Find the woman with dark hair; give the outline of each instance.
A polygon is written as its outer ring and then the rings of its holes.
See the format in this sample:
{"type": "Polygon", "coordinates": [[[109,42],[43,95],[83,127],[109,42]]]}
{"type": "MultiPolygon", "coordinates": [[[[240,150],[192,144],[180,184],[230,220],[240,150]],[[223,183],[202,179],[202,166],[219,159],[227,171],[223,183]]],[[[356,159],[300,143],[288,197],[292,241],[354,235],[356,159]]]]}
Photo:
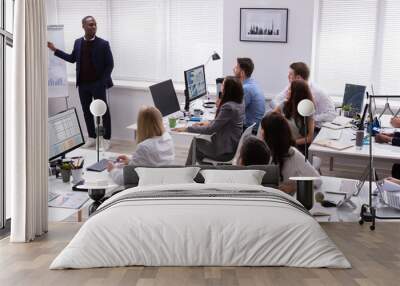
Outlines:
{"type": "MultiPolygon", "coordinates": [[[[270,150],[272,158],[272,163],[279,165],[282,183],[280,189],[288,193],[291,193],[295,190],[294,183],[289,180],[290,177],[304,176],[311,177],[319,177],[319,174],[309,162],[305,162],[304,156],[295,147],[295,140],[293,139],[291,130],[288,122],[283,115],[277,112],[272,112],[263,118],[261,122],[261,131],[260,136],[267,144],[267,145],[270,150]]],[[[316,184],[320,184],[319,180],[316,184]]]]}
{"type": "Polygon", "coordinates": [[[257,165],[265,165],[269,164],[270,160],[270,152],[265,142],[261,140],[254,136],[249,136],[244,142],[240,150],[239,158],[237,163],[242,166],[257,165]]]}
{"type": "Polygon", "coordinates": [[[314,101],[308,85],[304,80],[293,80],[290,85],[287,98],[281,105],[277,107],[274,111],[282,113],[287,119],[294,139],[296,143],[300,150],[304,150],[304,148],[299,147],[302,145],[311,144],[314,136],[314,131],[315,123],[313,117],[307,117],[306,120],[307,128],[305,128],[304,117],[299,114],[297,108],[297,107],[301,100],[308,99],[314,101]]]}
{"type": "Polygon", "coordinates": [[[214,120],[207,122],[201,122],[188,127],[177,128],[173,131],[197,133],[201,134],[212,135],[211,142],[197,137],[195,141],[193,139],[187,158],[186,165],[192,165],[196,163],[192,158],[193,154],[194,143],[196,141],[195,148],[196,161],[200,162],[205,158],[220,161],[228,161],[232,159],[236,151],[243,129],[244,114],[243,95],[243,88],[240,80],[234,77],[229,76],[224,79],[221,90],[222,94],[217,106],[216,116],[214,120]]]}

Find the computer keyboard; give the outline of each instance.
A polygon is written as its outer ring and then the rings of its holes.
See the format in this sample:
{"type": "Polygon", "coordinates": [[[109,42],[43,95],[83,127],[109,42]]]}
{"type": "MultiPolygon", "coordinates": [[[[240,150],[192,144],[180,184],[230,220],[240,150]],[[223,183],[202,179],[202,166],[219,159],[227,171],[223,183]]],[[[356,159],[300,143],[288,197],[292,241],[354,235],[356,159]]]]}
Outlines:
{"type": "Polygon", "coordinates": [[[102,172],[103,171],[107,168],[108,162],[110,160],[106,159],[103,159],[98,162],[95,163],[88,167],[87,168],[88,171],[102,172]]]}
{"type": "Polygon", "coordinates": [[[48,192],[48,201],[50,201],[58,197],[60,195],[54,192],[48,192]]]}

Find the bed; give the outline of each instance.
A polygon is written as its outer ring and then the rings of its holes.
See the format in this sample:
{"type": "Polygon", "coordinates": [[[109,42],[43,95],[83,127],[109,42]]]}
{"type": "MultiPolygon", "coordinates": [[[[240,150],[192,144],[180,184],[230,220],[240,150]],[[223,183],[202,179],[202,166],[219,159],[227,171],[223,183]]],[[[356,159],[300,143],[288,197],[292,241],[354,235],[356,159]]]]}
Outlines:
{"type": "Polygon", "coordinates": [[[272,266],[350,268],[350,263],[327,235],[317,222],[302,205],[292,197],[270,187],[240,184],[210,184],[188,183],[184,184],[140,186],[127,189],[105,201],[81,228],[72,240],[50,265],[50,269],[110,267],[141,265],[148,266],[272,266]]]}

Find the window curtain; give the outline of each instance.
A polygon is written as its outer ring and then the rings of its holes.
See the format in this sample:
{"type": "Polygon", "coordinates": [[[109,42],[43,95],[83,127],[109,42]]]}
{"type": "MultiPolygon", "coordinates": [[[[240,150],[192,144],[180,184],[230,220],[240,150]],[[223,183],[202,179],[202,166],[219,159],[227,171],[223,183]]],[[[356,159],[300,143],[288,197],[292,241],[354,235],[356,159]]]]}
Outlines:
{"type": "Polygon", "coordinates": [[[6,113],[7,134],[6,145],[7,187],[11,189],[11,242],[27,242],[32,240],[46,232],[48,228],[47,207],[48,188],[47,157],[48,152],[47,117],[48,112],[47,95],[47,68],[46,21],[45,0],[21,0],[15,2],[15,12],[14,25],[15,29],[13,55],[14,64],[13,79],[13,92],[11,98],[6,99],[9,101],[6,113]]]}

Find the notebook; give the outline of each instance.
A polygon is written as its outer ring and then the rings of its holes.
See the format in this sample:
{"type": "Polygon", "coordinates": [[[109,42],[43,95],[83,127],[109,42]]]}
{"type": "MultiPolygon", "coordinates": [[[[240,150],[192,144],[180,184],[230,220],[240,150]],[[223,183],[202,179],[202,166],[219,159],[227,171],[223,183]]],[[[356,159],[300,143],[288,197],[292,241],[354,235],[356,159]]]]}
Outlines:
{"type": "Polygon", "coordinates": [[[335,140],[324,139],[320,139],[313,142],[314,143],[321,146],[330,148],[335,150],[339,150],[340,151],[354,146],[354,144],[352,143],[339,142],[335,140]]]}
{"type": "Polygon", "coordinates": [[[339,124],[337,124],[330,122],[326,122],[324,123],[323,123],[322,127],[324,127],[334,130],[339,130],[344,129],[347,127],[339,124]]]}
{"type": "Polygon", "coordinates": [[[335,130],[343,129],[351,126],[352,119],[340,116],[338,116],[331,122],[326,122],[321,126],[326,127],[335,130]]]}
{"type": "Polygon", "coordinates": [[[339,140],[342,134],[342,130],[331,130],[328,135],[329,139],[334,140],[339,140]]]}
{"type": "Polygon", "coordinates": [[[332,122],[332,123],[337,124],[344,126],[350,126],[353,119],[352,118],[342,117],[344,116],[339,116],[335,118],[332,122]]]}
{"type": "Polygon", "coordinates": [[[78,209],[89,200],[89,197],[87,193],[75,192],[66,192],[61,194],[54,199],[49,202],[48,205],[50,207],[66,208],[71,209],[78,209]]]}

